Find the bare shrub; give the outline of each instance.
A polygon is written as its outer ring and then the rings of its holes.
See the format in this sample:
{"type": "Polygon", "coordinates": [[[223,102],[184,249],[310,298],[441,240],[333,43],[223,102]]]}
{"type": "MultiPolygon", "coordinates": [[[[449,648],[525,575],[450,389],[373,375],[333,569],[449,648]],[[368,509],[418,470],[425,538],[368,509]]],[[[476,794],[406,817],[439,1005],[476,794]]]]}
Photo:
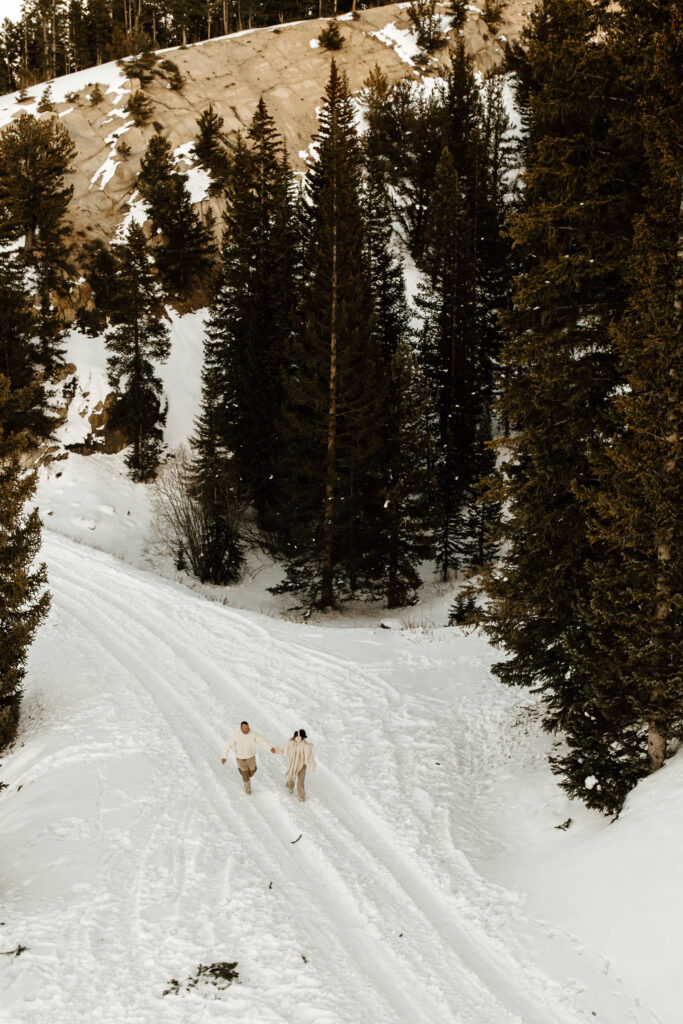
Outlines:
{"type": "Polygon", "coordinates": [[[187,569],[201,581],[222,585],[241,579],[244,565],[244,549],[241,537],[241,530],[245,509],[239,488],[227,470],[215,484],[210,495],[202,494],[188,449],[182,445],[158,472],[154,487],[153,505],[153,533],[155,544],[160,551],[173,557],[178,569],[187,569]]]}

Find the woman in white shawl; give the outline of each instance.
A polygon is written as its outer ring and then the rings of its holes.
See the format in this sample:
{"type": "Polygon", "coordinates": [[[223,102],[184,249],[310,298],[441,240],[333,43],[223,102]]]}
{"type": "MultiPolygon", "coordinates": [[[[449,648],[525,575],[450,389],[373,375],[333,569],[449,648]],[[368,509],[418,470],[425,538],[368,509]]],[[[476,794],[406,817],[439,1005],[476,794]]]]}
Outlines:
{"type": "Polygon", "coordinates": [[[284,754],[288,760],[285,776],[288,789],[292,794],[296,780],[299,801],[303,802],[306,798],[304,783],[307,767],[314,771],[316,766],[312,744],[307,741],[307,735],[305,729],[298,729],[284,746],[275,747],[275,753],[284,754]]]}

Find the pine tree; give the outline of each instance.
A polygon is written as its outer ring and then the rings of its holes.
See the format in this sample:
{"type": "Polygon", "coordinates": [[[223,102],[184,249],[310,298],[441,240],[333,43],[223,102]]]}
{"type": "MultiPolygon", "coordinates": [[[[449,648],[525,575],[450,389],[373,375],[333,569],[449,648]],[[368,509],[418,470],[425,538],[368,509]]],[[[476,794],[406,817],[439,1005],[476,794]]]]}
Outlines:
{"type": "Polygon", "coordinates": [[[212,179],[211,194],[218,194],[224,191],[228,183],[230,172],[230,161],[226,147],[226,138],[223,128],[224,122],[210,104],[201,114],[197,122],[198,129],[197,138],[194,145],[194,154],[199,161],[209,172],[212,179]]]}
{"type": "Polygon", "coordinates": [[[459,566],[459,547],[462,536],[461,513],[467,486],[472,483],[476,472],[472,449],[478,413],[478,332],[476,301],[476,277],[472,249],[472,226],[465,203],[465,196],[449,150],[445,148],[438,166],[430,208],[424,257],[425,278],[419,287],[416,302],[423,325],[421,335],[421,361],[435,396],[436,411],[435,438],[439,453],[437,470],[439,503],[439,525],[437,533],[437,564],[445,581],[459,566]]]}
{"type": "Polygon", "coordinates": [[[143,232],[139,225],[131,224],[123,243],[118,245],[115,287],[116,302],[112,320],[114,325],[105,333],[106,347],[112,353],[108,360],[109,380],[119,393],[116,411],[117,420],[125,425],[132,447],[125,459],[132,479],[142,482],[152,476],[159,460],[163,438],[162,428],[166,413],[161,404],[162,386],[154,371],[152,360],[164,363],[170,351],[169,331],[160,317],[161,298],[151,273],[151,265],[143,232]]]}
{"type": "Polygon", "coordinates": [[[399,341],[391,361],[387,392],[386,481],[384,504],[383,539],[386,546],[385,590],[388,608],[414,603],[421,581],[418,569],[421,562],[433,557],[435,525],[432,476],[435,458],[429,424],[433,414],[432,396],[407,341],[402,337],[399,341]]]}
{"type": "Polygon", "coordinates": [[[0,133],[0,207],[4,209],[6,215],[0,223],[5,238],[15,240],[24,237],[24,248],[27,253],[32,252],[39,237],[44,248],[50,247],[52,252],[62,246],[64,234],[69,230],[64,218],[73,193],[73,186],[65,185],[65,177],[70,171],[70,162],[77,152],[66,129],[57,118],[37,119],[33,115],[21,114],[0,133]]]}
{"type": "Polygon", "coordinates": [[[125,112],[131,115],[136,126],[141,127],[146,125],[151,121],[154,110],[154,104],[150,96],[143,89],[139,89],[132,92],[124,107],[125,112]]]}
{"type": "Polygon", "coordinates": [[[211,306],[205,334],[202,374],[202,394],[200,411],[193,440],[196,493],[202,507],[206,525],[205,579],[220,585],[235,581],[241,574],[244,555],[238,526],[228,514],[230,506],[225,499],[226,488],[244,489],[241,473],[242,458],[241,443],[247,432],[239,401],[246,316],[245,300],[248,296],[250,265],[241,258],[249,246],[252,235],[252,222],[245,222],[238,212],[247,207],[251,180],[249,154],[242,136],[238,134],[228,194],[219,283],[211,306]]]}
{"type": "Polygon", "coordinates": [[[381,516],[380,430],[382,419],[382,382],[373,321],[372,296],[367,276],[365,234],[359,199],[361,187],[361,156],[347,84],[333,61],[317,141],[319,158],[307,181],[307,210],[308,230],[304,260],[304,288],[301,302],[302,324],[289,347],[282,425],[282,454],[283,508],[288,510],[291,543],[287,563],[289,585],[323,609],[349,594],[372,586],[382,575],[381,557],[375,547],[381,516]]]}
{"type": "Polygon", "coordinates": [[[38,113],[50,112],[54,110],[54,103],[50,84],[44,89],[37,106],[38,113]]]}
{"type": "Polygon", "coordinates": [[[287,158],[273,122],[261,98],[252,120],[249,131],[251,178],[249,222],[253,225],[250,281],[248,298],[249,314],[248,335],[243,356],[243,375],[240,402],[246,414],[247,428],[243,457],[258,516],[262,524],[272,523],[276,501],[276,478],[279,453],[278,421],[282,398],[283,348],[291,333],[292,323],[291,310],[296,283],[297,239],[293,221],[295,215],[293,185],[287,158]]]}
{"type": "Polygon", "coordinates": [[[6,215],[0,219],[0,231],[5,238],[15,240],[24,237],[23,257],[32,270],[38,293],[38,334],[43,374],[49,379],[63,362],[62,344],[65,330],[53,302],[54,293],[63,293],[72,268],[68,262],[69,250],[65,240],[71,227],[65,217],[74,187],[65,185],[65,177],[71,170],[69,164],[76,151],[68,132],[56,118],[40,119],[23,113],[0,134],[0,205],[6,215]]]}
{"type": "Polygon", "coordinates": [[[0,308],[3,314],[0,318],[0,372],[10,388],[3,407],[4,429],[10,435],[26,431],[28,441],[35,444],[49,436],[57,421],[49,412],[45,388],[40,337],[40,324],[27,289],[26,272],[18,253],[0,250],[0,308]]]}
{"type": "Polygon", "coordinates": [[[211,277],[215,247],[210,227],[203,223],[194,211],[186,185],[187,175],[176,172],[170,142],[158,132],[151,139],[141,160],[141,168],[138,178],[139,189],[147,204],[154,232],[162,232],[162,243],[156,254],[158,268],[168,289],[177,294],[186,295],[192,288],[206,283],[206,276],[211,277]]]}
{"type": "Polygon", "coordinates": [[[140,162],[140,171],[138,177],[138,184],[140,191],[148,206],[154,231],[163,230],[163,224],[169,215],[167,208],[169,204],[168,183],[176,173],[171,144],[163,134],[156,131],[149,141],[140,162]]]}
{"type": "Polygon", "coordinates": [[[321,32],[318,38],[319,42],[325,49],[335,51],[340,49],[343,45],[344,40],[335,17],[328,24],[321,32]]]}
{"type": "Polygon", "coordinates": [[[388,608],[413,603],[421,582],[416,566],[433,553],[433,479],[435,452],[428,426],[433,415],[432,398],[409,345],[410,316],[406,298],[402,263],[395,249],[386,169],[383,160],[370,146],[366,151],[365,187],[363,195],[369,282],[372,287],[376,346],[380,357],[383,391],[386,397],[382,430],[384,479],[383,520],[375,543],[378,549],[384,546],[385,591],[388,608]]]}
{"type": "Polygon", "coordinates": [[[49,611],[50,597],[46,589],[47,575],[45,564],[34,565],[40,546],[40,522],[38,509],[28,510],[27,505],[35,491],[36,474],[22,469],[20,461],[21,437],[10,429],[10,422],[16,418],[17,408],[26,407],[34,400],[30,392],[24,394],[12,388],[7,377],[0,374],[0,749],[6,747],[16,736],[28,651],[39,625],[49,611]]]}
{"type": "MultiPolygon", "coordinates": [[[[526,168],[523,200],[510,225],[520,265],[512,311],[505,322],[510,335],[502,354],[504,387],[499,410],[512,432],[498,444],[503,456],[501,478],[492,493],[507,509],[497,537],[506,550],[497,567],[484,572],[484,587],[491,601],[481,616],[493,641],[505,647],[509,657],[494,668],[504,682],[537,688],[545,696],[545,728],[565,730],[587,752],[602,749],[602,763],[617,761],[611,750],[614,743],[631,744],[626,730],[628,694],[614,694],[602,704],[595,701],[596,676],[586,652],[592,641],[580,622],[605,556],[604,545],[592,538],[587,517],[588,494],[596,488],[592,460],[609,434],[609,400],[620,380],[609,324],[622,318],[626,297],[625,267],[630,241],[629,225],[636,209],[641,160],[629,137],[615,134],[621,91],[615,55],[606,42],[602,8],[580,0],[540,3],[518,53],[527,107],[526,168]]],[[[594,805],[602,798],[580,753],[571,782],[573,792],[594,805]]],[[[602,806],[615,807],[608,796],[602,806]]]]}
{"type": "Polygon", "coordinates": [[[454,30],[458,30],[462,28],[466,20],[467,14],[467,5],[466,0],[451,0],[450,4],[451,16],[451,26],[454,30]]]}
{"type": "Polygon", "coordinates": [[[210,335],[205,342],[202,376],[202,401],[192,445],[194,452],[192,471],[191,497],[197,501],[201,509],[201,527],[203,536],[202,553],[197,566],[199,579],[217,585],[225,585],[239,581],[243,573],[245,558],[240,516],[243,488],[232,452],[226,449],[223,442],[225,412],[221,385],[224,375],[220,360],[215,361],[210,335]]]}
{"type": "Polygon", "coordinates": [[[371,150],[367,153],[363,210],[366,230],[368,265],[368,272],[374,298],[374,315],[377,344],[386,367],[390,365],[400,340],[408,336],[410,315],[406,298],[403,266],[394,246],[392,218],[388,189],[388,176],[381,158],[371,150]]]}
{"type": "Polygon", "coordinates": [[[220,284],[211,307],[207,361],[220,368],[219,393],[224,414],[218,423],[218,441],[224,450],[232,453],[237,474],[252,498],[260,525],[268,530],[274,527],[279,439],[277,423],[281,401],[281,380],[284,344],[291,333],[296,274],[298,239],[296,234],[292,178],[286,154],[264,102],[260,101],[248,132],[248,143],[239,136],[234,157],[233,173],[227,195],[220,284]]]}
{"type": "Polygon", "coordinates": [[[430,53],[445,46],[446,42],[441,17],[436,11],[436,0],[412,0],[408,9],[409,15],[414,27],[418,45],[430,53]]]}
{"type": "Polygon", "coordinates": [[[658,33],[639,31],[641,54],[640,106],[632,108],[643,128],[649,182],[644,194],[645,210],[636,218],[634,247],[629,269],[630,305],[612,336],[625,384],[617,393],[610,411],[610,441],[593,453],[591,461],[599,486],[585,491],[589,532],[603,552],[591,576],[591,600],[580,609],[580,625],[586,639],[575,654],[593,680],[584,715],[594,725],[589,735],[578,714],[566,730],[569,752],[555,763],[568,792],[583,795],[586,775],[596,780],[585,802],[611,812],[619,809],[628,791],[641,776],[662,766],[669,741],[683,732],[682,568],[680,547],[683,483],[679,458],[681,409],[680,379],[683,368],[683,188],[680,171],[683,148],[681,72],[683,51],[683,20],[677,11],[658,33]]]}

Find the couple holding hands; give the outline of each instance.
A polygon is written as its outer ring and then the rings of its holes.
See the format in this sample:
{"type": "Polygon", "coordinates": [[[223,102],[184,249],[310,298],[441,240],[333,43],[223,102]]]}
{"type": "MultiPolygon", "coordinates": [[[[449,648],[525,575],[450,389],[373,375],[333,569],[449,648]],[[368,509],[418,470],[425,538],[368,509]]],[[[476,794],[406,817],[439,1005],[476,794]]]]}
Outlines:
{"type": "Polygon", "coordinates": [[[256,744],[270,749],[271,753],[284,754],[288,760],[285,776],[288,789],[292,793],[296,782],[299,801],[303,802],[306,798],[304,783],[307,767],[314,771],[316,766],[311,743],[307,741],[307,735],[304,729],[298,729],[282,747],[271,747],[263,736],[251,730],[248,722],[243,721],[238,729],[229,739],[220,760],[225,764],[228,753],[234,746],[238,771],[243,779],[245,792],[251,794],[251,778],[257,771],[255,753],[256,744]]]}

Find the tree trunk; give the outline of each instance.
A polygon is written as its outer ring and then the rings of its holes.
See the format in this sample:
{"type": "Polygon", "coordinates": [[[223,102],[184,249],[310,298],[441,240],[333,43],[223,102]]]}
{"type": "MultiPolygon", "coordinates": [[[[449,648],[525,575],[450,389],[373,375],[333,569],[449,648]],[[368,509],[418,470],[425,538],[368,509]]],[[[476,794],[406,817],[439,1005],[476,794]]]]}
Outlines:
{"type": "Polygon", "coordinates": [[[661,768],[664,763],[666,757],[667,741],[666,736],[657,722],[651,721],[648,725],[648,750],[650,769],[651,773],[661,768]]]}
{"type": "Polygon", "coordinates": [[[139,474],[140,466],[141,416],[140,382],[141,374],[141,365],[139,335],[139,327],[137,318],[134,325],[134,345],[135,349],[134,360],[134,404],[135,412],[134,465],[139,474]]]}
{"type": "Polygon", "coordinates": [[[44,69],[49,69],[49,50],[48,33],[47,20],[43,18],[42,26],[43,36],[43,61],[44,69]]]}
{"type": "MultiPolygon", "coordinates": [[[[670,530],[656,538],[657,548],[657,558],[660,569],[656,584],[658,598],[656,616],[655,635],[660,643],[666,642],[662,635],[671,610],[671,591],[668,582],[668,569],[671,558],[671,546],[674,539],[670,530]]],[[[665,473],[675,472],[680,439],[680,430],[677,418],[677,412],[679,404],[679,391],[675,384],[674,370],[670,369],[669,373],[672,378],[671,386],[668,390],[669,400],[669,409],[666,415],[666,441],[670,448],[671,454],[665,464],[665,473]]],[[[666,725],[660,721],[652,720],[648,724],[648,750],[651,772],[658,770],[663,764],[666,756],[667,732],[666,725]]],[[[683,234],[680,234],[678,245],[678,259],[679,275],[674,286],[674,321],[680,325],[683,318],[683,279],[681,275],[683,266],[683,234]]],[[[653,696],[654,708],[662,696],[656,689],[653,696]]],[[[683,220],[683,192],[680,203],[680,216],[683,220]]]]}
{"type": "Polygon", "coordinates": [[[321,586],[321,605],[324,609],[334,604],[333,577],[334,505],[334,494],[336,483],[336,442],[337,420],[337,308],[338,292],[336,181],[334,185],[335,196],[333,207],[331,326],[330,341],[330,381],[328,419],[327,465],[325,503],[323,567],[321,586]]]}
{"type": "Polygon", "coordinates": [[[56,77],[57,73],[57,31],[56,12],[53,7],[52,24],[52,56],[51,77],[56,77]]]}

